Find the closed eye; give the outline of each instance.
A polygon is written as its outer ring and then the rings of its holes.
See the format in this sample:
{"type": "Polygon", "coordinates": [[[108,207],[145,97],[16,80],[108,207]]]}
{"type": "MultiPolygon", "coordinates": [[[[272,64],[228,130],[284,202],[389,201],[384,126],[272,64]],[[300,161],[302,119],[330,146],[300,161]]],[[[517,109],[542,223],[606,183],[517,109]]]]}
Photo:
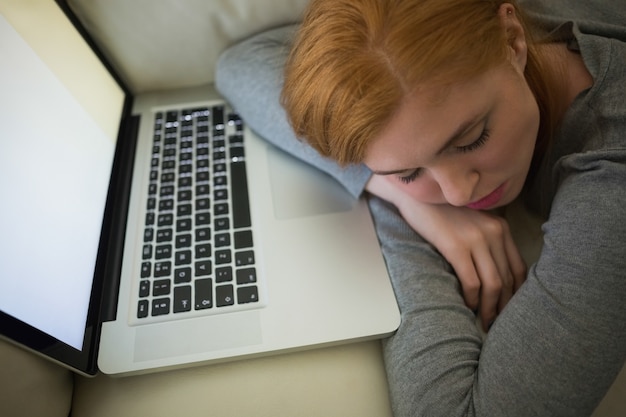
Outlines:
{"type": "Polygon", "coordinates": [[[412,182],[419,177],[422,171],[421,167],[416,169],[414,170],[408,175],[404,176],[400,176],[399,178],[403,183],[408,184],[412,182]]]}
{"type": "Polygon", "coordinates": [[[463,153],[468,152],[474,151],[484,145],[490,137],[490,133],[488,129],[484,129],[481,134],[479,138],[473,142],[467,145],[454,147],[455,149],[463,153]]]}

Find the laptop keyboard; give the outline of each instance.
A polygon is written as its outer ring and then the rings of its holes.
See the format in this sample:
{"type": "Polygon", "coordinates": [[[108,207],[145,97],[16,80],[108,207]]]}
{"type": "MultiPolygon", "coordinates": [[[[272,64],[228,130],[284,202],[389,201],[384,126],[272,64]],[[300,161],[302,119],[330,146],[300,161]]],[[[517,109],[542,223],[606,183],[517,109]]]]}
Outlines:
{"type": "Polygon", "coordinates": [[[137,319],[156,317],[161,318],[255,307],[260,302],[248,194],[244,148],[243,123],[237,114],[226,112],[222,105],[155,113],[154,134],[139,286],[138,290],[137,319]]]}

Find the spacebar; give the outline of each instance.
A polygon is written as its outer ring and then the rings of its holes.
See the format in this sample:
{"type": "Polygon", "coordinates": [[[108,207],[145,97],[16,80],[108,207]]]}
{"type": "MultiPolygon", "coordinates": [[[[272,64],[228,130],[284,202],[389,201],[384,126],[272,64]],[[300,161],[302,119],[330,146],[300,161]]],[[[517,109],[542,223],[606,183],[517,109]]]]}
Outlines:
{"type": "Polygon", "coordinates": [[[232,162],[230,167],[232,190],[232,198],[233,224],[234,228],[250,227],[251,225],[247,178],[245,162],[241,161],[236,162],[232,162]]]}

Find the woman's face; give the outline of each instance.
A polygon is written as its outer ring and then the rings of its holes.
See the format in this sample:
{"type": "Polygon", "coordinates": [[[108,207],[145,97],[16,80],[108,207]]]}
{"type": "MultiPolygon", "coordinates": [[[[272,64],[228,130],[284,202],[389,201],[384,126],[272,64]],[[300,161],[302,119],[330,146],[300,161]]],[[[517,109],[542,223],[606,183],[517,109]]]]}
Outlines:
{"type": "Polygon", "coordinates": [[[445,89],[430,87],[417,89],[405,99],[386,128],[370,145],[366,153],[364,162],[377,175],[395,175],[407,193],[424,203],[464,206],[475,209],[491,209],[503,206],[513,201],[521,191],[528,173],[539,126],[539,112],[536,101],[523,76],[523,64],[498,66],[467,82],[453,84],[445,89]]]}

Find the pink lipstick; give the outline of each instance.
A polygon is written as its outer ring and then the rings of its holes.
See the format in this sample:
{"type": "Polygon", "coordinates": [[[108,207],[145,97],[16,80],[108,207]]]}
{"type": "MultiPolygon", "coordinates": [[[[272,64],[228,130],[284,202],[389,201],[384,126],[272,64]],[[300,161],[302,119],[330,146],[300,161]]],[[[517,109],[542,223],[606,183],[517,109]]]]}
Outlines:
{"type": "Polygon", "coordinates": [[[503,196],[505,189],[505,183],[501,185],[488,195],[479,200],[478,200],[467,205],[467,207],[473,209],[478,210],[482,210],[490,208],[497,204],[503,196]]]}

